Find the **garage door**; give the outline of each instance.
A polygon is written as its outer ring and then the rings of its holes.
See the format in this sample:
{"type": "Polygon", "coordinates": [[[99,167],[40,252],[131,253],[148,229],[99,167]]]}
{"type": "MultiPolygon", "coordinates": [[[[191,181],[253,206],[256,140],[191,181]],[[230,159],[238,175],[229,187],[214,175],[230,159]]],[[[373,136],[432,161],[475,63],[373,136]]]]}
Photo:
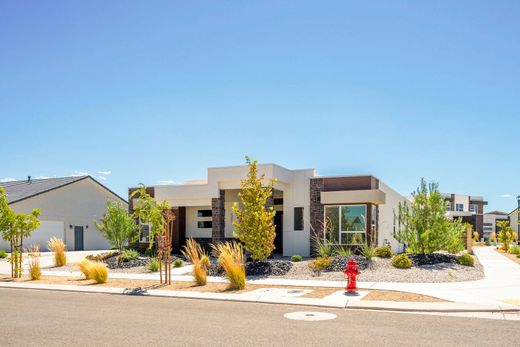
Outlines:
{"type": "Polygon", "coordinates": [[[24,239],[24,248],[34,245],[39,244],[41,251],[47,251],[47,241],[52,237],[56,237],[64,239],[64,222],[48,221],[41,221],[40,227],[32,233],[31,237],[24,239]]]}

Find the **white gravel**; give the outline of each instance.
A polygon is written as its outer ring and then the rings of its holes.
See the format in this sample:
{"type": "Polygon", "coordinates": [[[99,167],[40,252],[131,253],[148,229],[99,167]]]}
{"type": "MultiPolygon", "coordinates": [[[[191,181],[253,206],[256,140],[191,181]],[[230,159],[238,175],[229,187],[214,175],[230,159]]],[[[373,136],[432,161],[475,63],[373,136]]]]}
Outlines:
{"type": "MultiPolygon", "coordinates": [[[[410,269],[399,269],[392,267],[390,259],[374,258],[369,268],[362,270],[357,280],[361,282],[404,282],[413,283],[452,282],[471,281],[481,279],[485,276],[477,258],[475,258],[475,267],[469,267],[456,264],[440,264],[415,267],[415,266],[410,269]]],[[[284,276],[269,276],[272,278],[327,280],[345,280],[345,275],[341,272],[322,272],[318,277],[308,266],[309,261],[294,263],[290,271],[284,276]]]]}

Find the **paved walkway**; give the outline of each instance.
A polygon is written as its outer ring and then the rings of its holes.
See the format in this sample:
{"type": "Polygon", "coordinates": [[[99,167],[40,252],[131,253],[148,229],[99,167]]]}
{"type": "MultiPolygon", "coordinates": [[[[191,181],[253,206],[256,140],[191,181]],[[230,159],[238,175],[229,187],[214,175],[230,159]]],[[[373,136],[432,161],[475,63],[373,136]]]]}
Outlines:
{"type": "MultiPolygon", "coordinates": [[[[358,288],[365,289],[394,290],[421,294],[440,298],[461,304],[501,306],[514,305],[520,307],[520,265],[498,253],[491,247],[481,247],[473,249],[484,269],[485,278],[477,281],[442,283],[401,283],[379,282],[358,282],[358,288]]],[[[309,286],[315,286],[337,288],[345,287],[345,282],[341,281],[306,280],[268,279],[249,279],[249,283],[268,285],[285,285],[302,287],[309,286]]],[[[143,274],[121,273],[111,273],[110,278],[123,278],[153,280],[159,280],[158,273],[143,274]]],[[[179,269],[172,269],[172,281],[193,281],[192,277],[188,273],[192,268],[187,266],[179,269]]],[[[43,275],[56,276],[81,276],[81,272],[53,271],[43,271],[43,275]]],[[[208,282],[227,282],[221,277],[208,277],[208,282]]],[[[81,253],[74,256],[80,257],[81,253]]]]}

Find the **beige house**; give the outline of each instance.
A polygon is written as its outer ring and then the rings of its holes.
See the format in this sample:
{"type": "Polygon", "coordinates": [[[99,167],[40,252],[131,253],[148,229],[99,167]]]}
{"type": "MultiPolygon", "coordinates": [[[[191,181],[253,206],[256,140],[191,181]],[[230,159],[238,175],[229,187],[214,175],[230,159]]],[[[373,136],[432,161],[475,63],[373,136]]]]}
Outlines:
{"type": "Polygon", "coordinates": [[[520,225],[519,227],[518,210],[520,209],[516,208],[509,214],[510,224],[514,230],[514,231],[518,233],[520,225]]]}
{"type": "MultiPolygon", "coordinates": [[[[47,241],[53,236],[64,239],[68,250],[92,250],[109,249],[110,245],[103,235],[95,226],[95,221],[99,220],[106,211],[107,199],[118,202],[127,207],[127,202],[90,176],[81,176],[77,177],[68,177],[44,179],[30,179],[20,181],[4,182],[0,184],[5,189],[10,206],[16,213],[28,213],[35,208],[39,208],[41,212],[40,217],[41,225],[29,238],[24,240],[24,245],[28,246],[39,244],[41,250],[47,250],[47,241]]],[[[10,244],[0,239],[0,249],[8,250],[10,244]]]]}
{"type": "MultiPolygon", "coordinates": [[[[297,254],[308,257],[311,253],[314,233],[332,244],[340,246],[359,246],[368,243],[374,245],[389,244],[395,252],[403,247],[392,237],[395,226],[394,212],[399,204],[407,199],[372,175],[323,177],[317,174],[314,169],[291,170],[275,164],[258,164],[258,175],[265,175],[265,183],[275,178],[272,200],[268,202],[277,211],[273,221],[276,226],[275,253],[286,256],[297,254]],[[323,231],[323,224],[327,219],[332,227],[323,231]]],[[[233,204],[239,201],[240,182],[247,176],[248,166],[229,166],[223,167],[209,168],[207,179],[186,182],[180,185],[160,185],[148,187],[148,193],[159,201],[167,201],[172,208],[177,219],[174,225],[173,248],[176,253],[189,237],[203,244],[220,241],[233,238],[233,204]]],[[[143,224],[139,248],[144,249],[149,243],[147,226],[143,224]]],[[[129,203],[131,213],[135,203],[132,198],[129,203]]],[[[136,188],[129,188],[130,195],[136,188]]]]}

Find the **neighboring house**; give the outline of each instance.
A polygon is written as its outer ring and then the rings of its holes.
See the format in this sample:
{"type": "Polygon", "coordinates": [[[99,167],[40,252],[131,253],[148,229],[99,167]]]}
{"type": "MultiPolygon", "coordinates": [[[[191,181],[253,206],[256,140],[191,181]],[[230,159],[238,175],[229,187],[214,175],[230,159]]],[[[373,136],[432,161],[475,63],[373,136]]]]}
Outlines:
{"type": "Polygon", "coordinates": [[[482,239],[484,232],[484,207],[488,203],[480,196],[475,196],[443,193],[444,198],[448,202],[447,207],[447,215],[452,218],[459,218],[464,222],[472,225],[474,231],[477,231],[482,239]]]}
{"type": "MultiPolygon", "coordinates": [[[[399,250],[401,246],[392,236],[395,226],[394,210],[397,210],[398,203],[407,200],[374,176],[349,176],[319,177],[313,169],[290,170],[275,164],[258,164],[259,175],[265,174],[265,183],[272,179],[276,179],[270,204],[276,211],[274,222],[276,226],[275,253],[287,256],[295,254],[309,257],[312,247],[311,231],[315,231],[335,244],[349,246],[358,246],[367,242],[376,245],[390,244],[395,252],[399,250]],[[328,221],[329,229],[323,234],[323,222],[328,221]]],[[[189,237],[203,244],[221,241],[233,238],[233,220],[232,205],[239,200],[240,183],[248,174],[248,165],[227,167],[209,168],[207,180],[189,181],[181,185],[161,185],[148,187],[148,193],[159,201],[167,201],[173,209],[176,216],[174,231],[173,249],[176,253],[189,237]]],[[[147,234],[150,226],[142,225],[140,248],[145,248],[149,241],[147,234]]],[[[129,211],[132,212],[135,201],[129,200],[129,211]]],[[[129,188],[130,195],[136,188],[129,188]]]]}
{"type": "Polygon", "coordinates": [[[510,222],[510,224],[514,230],[514,231],[518,233],[519,231],[519,227],[520,227],[518,223],[519,223],[518,213],[519,209],[517,208],[516,208],[509,214],[510,222]]]}
{"type": "Polygon", "coordinates": [[[501,228],[496,225],[497,220],[498,221],[502,221],[503,220],[510,221],[510,216],[506,213],[499,211],[493,211],[488,213],[484,214],[484,229],[483,227],[484,232],[483,236],[485,240],[489,240],[489,234],[493,232],[497,235],[501,228]]]}
{"type": "MultiPolygon", "coordinates": [[[[42,251],[47,250],[47,241],[53,236],[63,239],[67,246],[67,250],[88,250],[109,249],[110,245],[103,235],[95,226],[94,222],[99,220],[106,211],[107,199],[119,202],[126,207],[127,202],[94,179],[88,176],[53,178],[45,179],[29,179],[22,181],[16,181],[0,183],[5,189],[10,208],[19,213],[28,213],[35,208],[39,208],[41,212],[40,216],[41,226],[32,233],[31,237],[24,239],[24,247],[39,244],[42,251]]],[[[0,240],[0,249],[8,250],[10,243],[0,240]]]]}

